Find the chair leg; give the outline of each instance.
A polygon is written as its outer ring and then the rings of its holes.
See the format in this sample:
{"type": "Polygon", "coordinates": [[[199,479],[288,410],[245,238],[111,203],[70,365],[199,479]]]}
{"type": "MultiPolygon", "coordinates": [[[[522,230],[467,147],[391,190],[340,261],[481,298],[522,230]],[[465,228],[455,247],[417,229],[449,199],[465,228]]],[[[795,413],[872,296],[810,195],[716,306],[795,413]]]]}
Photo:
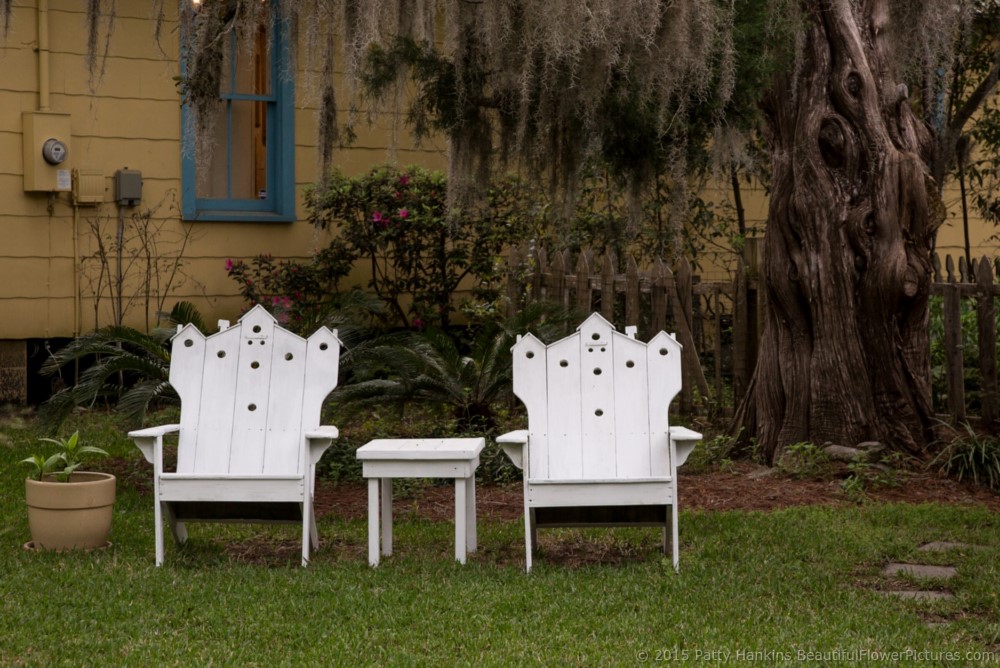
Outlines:
{"type": "Polygon", "coordinates": [[[183,545],[186,541],[188,536],[184,522],[177,520],[173,506],[169,503],[163,503],[167,513],[168,523],[170,527],[172,536],[176,545],[183,545]]]}
{"type": "Polygon", "coordinates": [[[679,573],[679,552],[678,529],[678,513],[676,493],[671,506],[672,530],[672,554],[673,564],[675,572],[679,573]]]}
{"type": "Polygon", "coordinates": [[[306,567],[309,562],[310,554],[311,536],[314,530],[312,526],[311,505],[307,502],[301,503],[302,523],[302,567],[306,567]]]}
{"type": "Polygon", "coordinates": [[[309,505],[310,525],[310,536],[312,548],[314,550],[319,550],[319,543],[318,530],[314,508],[311,502],[309,505]]]}
{"type": "Polygon", "coordinates": [[[535,548],[536,535],[535,530],[534,513],[534,509],[530,508],[525,503],[525,510],[524,514],[525,520],[525,542],[526,564],[526,572],[530,573],[532,569],[532,561],[535,548]]]}
{"type": "Polygon", "coordinates": [[[533,507],[530,511],[531,519],[531,532],[532,554],[537,556],[538,552],[537,525],[536,520],[536,511],[533,507]]]}
{"type": "Polygon", "coordinates": [[[155,565],[158,567],[162,565],[164,560],[164,546],[163,523],[162,510],[163,502],[154,501],[154,525],[155,547],[155,565]]]}

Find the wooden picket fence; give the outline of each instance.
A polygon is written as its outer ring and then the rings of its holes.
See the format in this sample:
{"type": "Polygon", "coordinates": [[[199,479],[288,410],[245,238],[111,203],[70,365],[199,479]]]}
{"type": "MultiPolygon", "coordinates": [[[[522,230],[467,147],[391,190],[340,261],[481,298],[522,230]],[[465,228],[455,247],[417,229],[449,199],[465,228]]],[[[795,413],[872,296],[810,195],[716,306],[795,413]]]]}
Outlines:
{"type": "Polygon", "coordinates": [[[945,361],[945,377],[948,415],[957,423],[967,420],[966,381],[962,324],[962,299],[970,299],[975,301],[976,335],[978,340],[979,410],[982,423],[990,428],[998,425],[998,406],[996,300],[1000,293],[996,278],[1000,272],[1000,259],[992,260],[985,256],[969,265],[963,256],[956,264],[950,255],[945,258],[943,273],[940,258],[934,257],[934,282],[931,287],[932,295],[942,296],[945,361]]]}
{"type": "MultiPolygon", "coordinates": [[[[684,378],[679,408],[683,413],[702,412],[720,415],[730,414],[744,397],[757,359],[764,295],[759,282],[763,247],[761,239],[749,239],[742,257],[737,261],[731,282],[701,280],[684,259],[673,269],[659,260],[641,271],[633,257],[626,258],[624,274],[619,272],[617,259],[611,251],[599,257],[587,250],[574,256],[568,251],[549,256],[545,251],[519,247],[511,250],[508,292],[512,310],[532,300],[550,300],[584,313],[596,311],[618,326],[636,325],[644,339],[661,330],[675,332],[684,349],[682,363],[684,378]]],[[[995,299],[1000,293],[996,278],[1000,263],[984,257],[970,267],[947,256],[943,265],[936,257],[932,294],[943,297],[943,316],[946,357],[947,416],[958,422],[966,420],[965,373],[962,346],[961,299],[975,299],[979,338],[980,411],[984,424],[998,423],[995,299]]]]}

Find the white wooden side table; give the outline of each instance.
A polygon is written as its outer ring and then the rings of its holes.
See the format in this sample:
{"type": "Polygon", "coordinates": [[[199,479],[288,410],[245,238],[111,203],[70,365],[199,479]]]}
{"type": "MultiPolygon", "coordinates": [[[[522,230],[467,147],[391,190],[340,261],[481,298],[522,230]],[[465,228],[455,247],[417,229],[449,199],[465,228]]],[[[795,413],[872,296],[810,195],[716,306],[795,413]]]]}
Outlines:
{"type": "Polygon", "coordinates": [[[474,438],[414,439],[376,439],[357,449],[357,458],[363,463],[363,477],[368,478],[369,563],[373,566],[379,565],[381,540],[381,556],[392,555],[392,478],[455,478],[455,559],[464,565],[468,552],[476,552],[477,546],[475,487],[475,472],[479,464],[479,456],[486,442],[483,437],[474,438]]]}

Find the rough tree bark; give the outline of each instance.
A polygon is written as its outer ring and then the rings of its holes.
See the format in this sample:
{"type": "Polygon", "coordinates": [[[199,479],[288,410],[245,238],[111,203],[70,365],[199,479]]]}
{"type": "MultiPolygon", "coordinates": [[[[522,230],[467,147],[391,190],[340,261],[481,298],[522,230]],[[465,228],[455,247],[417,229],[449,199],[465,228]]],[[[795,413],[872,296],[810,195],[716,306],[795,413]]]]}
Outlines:
{"type": "Polygon", "coordinates": [[[850,445],[874,439],[900,450],[919,454],[930,437],[931,423],[928,306],[932,246],[941,217],[927,165],[931,155],[932,135],[911,112],[905,85],[892,80],[887,0],[807,0],[809,27],[795,69],[778,79],[765,102],[773,175],[763,272],[767,299],[761,348],[749,392],[735,419],[745,435],[756,436],[762,455],[771,463],[779,459],[786,445],[804,441],[850,445]]]}

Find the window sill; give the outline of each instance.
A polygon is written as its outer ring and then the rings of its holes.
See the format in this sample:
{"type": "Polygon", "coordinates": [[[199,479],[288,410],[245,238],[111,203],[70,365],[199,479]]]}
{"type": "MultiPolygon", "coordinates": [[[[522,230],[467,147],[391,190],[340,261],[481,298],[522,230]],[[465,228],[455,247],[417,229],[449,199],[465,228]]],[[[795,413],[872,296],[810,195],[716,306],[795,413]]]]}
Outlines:
{"type": "Polygon", "coordinates": [[[283,223],[294,222],[298,220],[296,214],[289,214],[269,212],[235,211],[213,210],[203,211],[192,213],[183,213],[183,220],[187,222],[233,222],[256,223],[283,223]]]}

